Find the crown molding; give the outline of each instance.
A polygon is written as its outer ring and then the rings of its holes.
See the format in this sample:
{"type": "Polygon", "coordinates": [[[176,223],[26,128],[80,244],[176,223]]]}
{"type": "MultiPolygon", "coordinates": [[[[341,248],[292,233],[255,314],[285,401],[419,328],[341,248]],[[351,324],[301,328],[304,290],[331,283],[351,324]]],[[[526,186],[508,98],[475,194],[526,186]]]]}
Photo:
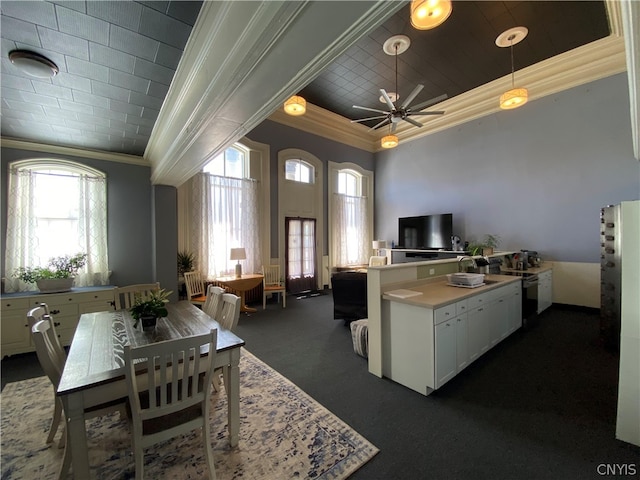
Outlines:
{"type": "MultiPolygon", "coordinates": [[[[604,38],[556,56],[516,72],[517,85],[526,87],[529,91],[529,100],[531,101],[622,72],[626,71],[624,39],[616,34],[604,38]]],[[[401,142],[411,141],[500,111],[498,100],[501,94],[511,86],[511,74],[430,107],[445,110],[445,115],[430,117],[423,121],[424,127],[418,128],[404,122],[398,126],[395,133],[401,142]]],[[[311,104],[307,102],[307,112],[304,116],[294,117],[288,116],[280,109],[272,114],[268,119],[282,124],[352,146],[370,152],[376,152],[384,150],[380,145],[380,139],[387,132],[379,130],[370,132],[367,127],[311,104]]]]}
{"type": "Polygon", "coordinates": [[[110,152],[69,147],[38,143],[10,138],[2,137],[0,140],[0,145],[4,148],[9,148],[39,152],[64,156],[70,156],[130,164],[149,167],[151,164],[142,157],[133,155],[110,152]]]}

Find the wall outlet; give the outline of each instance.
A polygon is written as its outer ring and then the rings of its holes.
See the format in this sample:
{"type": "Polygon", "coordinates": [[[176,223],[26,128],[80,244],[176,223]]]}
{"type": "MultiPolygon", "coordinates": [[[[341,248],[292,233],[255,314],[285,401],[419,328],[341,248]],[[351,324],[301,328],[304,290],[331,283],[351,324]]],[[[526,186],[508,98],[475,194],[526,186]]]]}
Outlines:
{"type": "Polygon", "coordinates": [[[430,269],[429,270],[429,275],[433,275],[435,274],[435,270],[436,269],[432,268],[430,269]]]}

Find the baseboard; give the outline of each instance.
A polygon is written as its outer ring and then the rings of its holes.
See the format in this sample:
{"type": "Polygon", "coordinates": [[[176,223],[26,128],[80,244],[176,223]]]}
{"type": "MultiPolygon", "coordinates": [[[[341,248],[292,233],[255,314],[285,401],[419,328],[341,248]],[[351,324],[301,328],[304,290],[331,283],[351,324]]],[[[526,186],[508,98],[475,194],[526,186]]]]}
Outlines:
{"type": "Polygon", "coordinates": [[[553,302],[552,306],[554,309],[563,310],[567,310],[580,312],[593,314],[598,315],[601,313],[599,308],[584,306],[567,304],[557,303],[553,302]]]}

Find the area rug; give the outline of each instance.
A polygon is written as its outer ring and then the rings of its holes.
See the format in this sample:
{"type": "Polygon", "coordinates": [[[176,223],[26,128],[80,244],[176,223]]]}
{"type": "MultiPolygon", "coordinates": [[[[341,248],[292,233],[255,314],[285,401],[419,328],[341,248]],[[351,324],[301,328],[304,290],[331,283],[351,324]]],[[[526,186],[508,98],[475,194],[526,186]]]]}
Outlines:
{"type": "MultiPolygon", "coordinates": [[[[375,455],[378,449],[338,418],[287,379],[243,348],[240,365],[240,412],[241,420],[239,445],[233,449],[228,444],[226,396],[223,389],[212,395],[211,430],[217,480],[246,479],[284,480],[289,479],[345,479],[375,455]]],[[[53,446],[45,444],[53,408],[53,391],[46,376],[7,384],[1,395],[1,456],[2,480],[17,479],[55,479],[63,457],[63,449],[57,448],[58,433],[53,446]]],[[[109,415],[87,421],[90,462],[93,477],[99,479],[131,479],[135,473],[129,426],[116,412],[109,415]]],[[[201,434],[195,432],[157,445],[145,451],[145,478],[168,479],[192,479],[207,478],[201,434]]]]}

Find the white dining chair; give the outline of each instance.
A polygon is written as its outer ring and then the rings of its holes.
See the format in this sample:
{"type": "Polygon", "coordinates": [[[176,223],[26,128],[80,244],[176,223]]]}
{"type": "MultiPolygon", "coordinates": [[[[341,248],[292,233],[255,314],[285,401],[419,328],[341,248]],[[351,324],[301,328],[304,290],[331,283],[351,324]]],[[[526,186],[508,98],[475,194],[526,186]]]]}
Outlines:
{"type": "Polygon", "coordinates": [[[222,299],[223,294],[225,293],[225,289],[219,286],[209,285],[207,288],[206,299],[204,305],[202,306],[202,310],[215,320],[218,320],[222,311],[223,304],[222,299]]]}
{"type": "Polygon", "coordinates": [[[125,309],[129,309],[134,305],[137,298],[147,299],[151,292],[160,290],[160,282],[144,284],[137,284],[114,288],[114,305],[116,310],[125,309]]]}
{"type": "Polygon", "coordinates": [[[268,295],[272,295],[273,293],[277,293],[279,298],[282,297],[282,305],[284,309],[286,306],[286,286],[282,283],[280,273],[280,265],[274,265],[262,266],[263,282],[263,309],[266,309],[266,300],[268,295]]]}
{"type": "Polygon", "coordinates": [[[201,429],[204,442],[204,451],[210,479],[216,478],[212,452],[209,422],[211,376],[215,362],[217,342],[217,330],[213,329],[207,334],[159,342],[138,347],[124,346],[125,372],[132,414],[134,456],[135,454],[135,479],[142,480],[144,465],[144,449],[150,446],[196,429],[201,429]],[[202,348],[208,351],[207,355],[201,357],[202,348]]]}
{"type": "Polygon", "coordinates": [[[187,294],[187,298],[191,303],[202,306],[206,301],[204,281],[200,272],[196,271],[189,272],[185,272],[184,277],[187,294]]]}
{"type": "MultiPolygon", "coordinates": [[[[36,322],[33,326],[31,330],[38,360],[43,370],[51,382],[55,392],[58,388],[64,366],[64,364],[60,363],[59,357],[55,350],[54,344],[55,332],[52,327],[53,323],[49,316],[45,315],[43,319],[36,322]]],[[[126,397],[103,404],[97,405],[84,411],[84,415],[85,419],[105,415],[114,411],[119,410],[122,418],[126,418],[126,397]]],[[[71,465],[71,446],[69,440],[65,438],[65,447],[64,455],[62,464],[58,473],[58,479],[66,478],[68,472],[71,465]]],[[[59,402],[63,411],[62,403],[60,399],[56,396],[56,402],[59,402]]],[[[65,437],[67,436],[68,432],[65,428],[65,437]]]]}
{"type": "MultiPolygon", "coordinates": [[[[53,320],[50,316],[48,307],[46,303],[41,303],[40,306],[30,309],[27,313],[27,323],[31,332],[34,325],[40,321],[46,321],[50,323],[49,329],[49,338],[51,346],[51,354],[55,365],[58,365],[61,372],[66,360],[66,353],[62,347],[55,329],[55,324],[53,320]]],[[[46,443],[52,443],[59,426],[63,410],[61,401],[57,396],[54,387],[54,411],[50,426],[49,432],[46,443]]],[[[62,435],[59,444],[60,447],[64,446],[66,436],[62,435]]]]}

